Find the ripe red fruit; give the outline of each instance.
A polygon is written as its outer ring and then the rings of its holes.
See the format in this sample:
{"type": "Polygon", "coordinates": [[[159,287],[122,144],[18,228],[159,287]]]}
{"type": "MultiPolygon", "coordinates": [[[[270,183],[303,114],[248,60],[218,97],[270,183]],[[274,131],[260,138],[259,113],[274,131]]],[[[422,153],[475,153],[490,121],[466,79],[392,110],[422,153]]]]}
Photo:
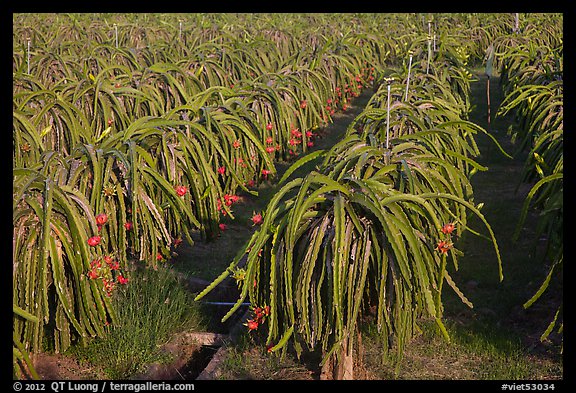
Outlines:
{"type": "Polygon", "coordinates": [[[99,236],[92,236],[94,237],[90,237],[87,242],[88,242],[88,245],[93,247],[99,245],[101,241],[101,237],[99,236]]]}
{"type": "Polygon", "coordinates": [[[123,285],[127,284],[129,280],[121,275],[118,275],[117,277],[117,281],[121,284],[123,285]]]}
{"type": "Polygon", "coordinates": [[[225,173],[226,169],[223,165],[222,167],[220,167],[217,169],[219,174],[224,175],[225,173]]]}
{"type": "Polygon", "coordinates": [[[273,138],[271,137],[267,137],[265,141],[266,141],[267,144],[273,144],[273,138]]]}
{"type": "Polygon", "coordinates": [[[233,147],[236,149],[238,149],[240,146],[241,145],[239,140],[235,140],[233,143],[233,147]]]}
{"type": "Polygon", "coordinates": [[[225,194],[224,197],[225,203],[227,206],[231,206],[234,203],[239,201],[240,197],[237,195],[233,195],[225,194]]]}
{"type": "Polygon", "coordinates": [[[114,289],[115,285],[113,281],[105,278],[102,281],[104,285],[104,288],[106,292],[107,296],[111,296],[112,292],[114,289]]]}
{"type": "Polygon", "coordinates": [[[266,169],[262,169],[262,171],[261,172],[265,179],[267,179],[268,175],[272,173],[271,171],[266,169]]]}
{"type": "Polygon", "coordinates": [[[225,231],[227,229],[227,225],[223,223],[221,223],[219,224],[219,228],[221,231],[225,231]]]}
{"type": "Polygon", "coordinates": [[[450,234],[454,231],[455,227],[455,224],[453,223],[448,223],[443,226],[441,230],[444,234],[450,234]]]}
{"type": "Polygon", "coordinates": [[[107,221],[108,218],[107,215],[102,213],[103,214],[99,214],[95,217],[97,225],[100,226],[104,225],[107,221]]]}
{"type": "Polygon", "coordinates": [[[156,258],[157,261],[159,261],[163,260],[163,258],[162,254],[158,252],[156,258]]]}
{"type": "Polygon", "coordinates": [[[447,254],[449,249],[452,248],[452,244],[449,243],[445,241],[440,241],[437,245],[436,250],[440,251],[443,254],[447,254]]]}
{"type": "Polygon", "coordinates": [[[307,105],[307,101],[306,100],[302,100],[300,103],[300,108],[305,109],[307,105]]]}
{"type": "Polygon", "coordinates": [[[253,223],[253,225],[261,225],[263,222],[263,218],[261,214],[259,213],[255,214],[254,214],[251,219],[253,223]]]}
{"type": "Polygon", "coordinates": [[[266,130],[271,131],[273,127],[272,123],[268,123],[266,126],[266,130]]]}
{"type": "Polygon", "coordinates": [[[302,133],[298,130],[300,129],[295,128],[291,130],[291,135],[295,137],[296,138],[300,138],[302,137],[302,133]]]}
{"type": "Polygon", "coordinates": [[[133,226],[132,222],[128,221],[129,222],[124,223],[124,226],[126,230],[130,230],[134,227],[133,226]]]}
{"type": "Polygon", "coordinates": [[[248,327],[249,331],[250,331],[254,330],[258,328],[258,322],[255,320],[248,320],[246,324],[244,324],[248,327]]]}
{"type": "Polygon", "coordinates": [[[176,192],[179,196],[183,196],[185,195],[187,191],[187,187],[183,186],[178,186],[176,187],[175,188],[176,192]]]}
{"type": "Polygon", "coordinates": [[[265,321],[265,317],[270,315],[270,306],[261,307],[257,306],[259,307],[255,307],[253,311],[255,316],[255,322],[256,320],[259,324],[263,324],[265,321]]]}
{"type": "Polygon", "coordinates": [[[90,266],[93,269],[100,269],[102,265],[101,266],[101,261],[99,259],[95,259],[91,261],[90,266]]]}

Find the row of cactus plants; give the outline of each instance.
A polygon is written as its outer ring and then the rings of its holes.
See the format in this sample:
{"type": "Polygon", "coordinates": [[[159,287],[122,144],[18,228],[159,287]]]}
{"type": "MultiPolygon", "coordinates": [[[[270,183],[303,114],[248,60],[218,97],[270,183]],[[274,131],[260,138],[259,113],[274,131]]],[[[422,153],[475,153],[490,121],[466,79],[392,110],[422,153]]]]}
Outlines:
{"type": "Polygon", "coordinates": [[[470,107],[468,98],[471,75],[465,68],[466,59],[455,42],[443,44],[428,68],[426,51],[410,52],[416,66],[409,70],[401,69],[388,76],[363,111],[351,123],[343,139],[327,151],[317,151],[297,161],[279,181],[281,187],[271,200],[258,223],[260,227],[246,243],[226,270],[196,297],[200,299],[230,275],[238,281],[241,292],[236,303],[222,319],[227,320],[247,299],[253,306],[254,317],[246,323],[250,331],[262,330],[262,338],[269,352],[284,352],[293,347],[299,356],[303,351],[319,351],[324,377],[349,379],[354,377],[354,348],[360,337],[360,319],[370,316],[376,321],[385,349],[384,358],[392,348],[400,356],[408,339],[416,332],[419,318],[432,318],[448,340],[448,334],[442,321],[442,295],[444,283],[452,288],[465,304],[473,306],[450,276],[449,259],[456,270],[461,251],[456,248],[456,240],[465,230],[488,239],[494,247],[499,277],[503,278],[499,250],[491,228],[473,199],[473,191],[469,180],[475,171],[486,169],[473,160],[480,153],[474,140],[476,134],[486,130],[466,120],[470,107]],[[291,175],[299,166],[315,159],[321,159],[316,169],[305,176],[291,179],[291,175]],[[485,225],[486,236],[467,225],[468,214],[475,214],[485,225]]]}
{"type": "MultiPolygon", "coordinates": [[[[501,85],[505,98],[498,111],[498,115],[503,116],[513,114],[515,122],[507,132],[514,143],[518,154],[527,153],[522,174],[521,183],[529,184],[531,188],[526,196],[514,236],[516,241],[522,231],[528,214],[531,209],[538,215],[535,231],[537,238],[543,237],[546,243],[546,249],[543,261],[545,265],[545,277],[533,296],[525,302],[524,307],[528,308],[542,297],[550,285],[561,288],[563,280],[563,61],[562,26],[556,23],[546,27],[546,34],[534,34],[528,26],[506,41],[507,47],[499,56],[501,67],[501,85]]],[[[553,313],[553,317],[540,337],[543,342],[555,329],[558,334],[563,333],[563,302],[561,298],[553,313]]]]}
{"type": "Polygon", "coordinates": [[[201,46],[192,58],[204,60],[189,61],[188,52],[173,53],[160,41],[154,56],[137,58],[129,48],[79,39],[76,27],[71,32],[65,23],[52,30],[58,49],[52,41],[38,47],[40,33],[35,35],[35,54],[24,67],[25,50],[14,54],[13,138],[14,188],[13,219],[14,228],[13,281],[14,321],[15,373],[21,375],[26,351],[39,352],[47,345],[62,353],[73,343],[86,344],[93,337],[105,334],[105,326],[117,323],[112,296],[115,287],[127,284],[135,261],[153,266],[168,258],[184,237],[192,244],[191,232],[200,231],[207,240],[217,235],[222,215],[233,215],[230,202],[239,189],[255,194],[251,187],[275,173],[275,159],[290,159],[311,146],[314,131],[331,121],[331,111],[324,106],[331,97],[342,102],[335,109],[346,109],[346,100],[360,93],[359,83],[368,84],[373,69],[360,64],[345,53],[332,57],[314,70],[297,62],[287,69],[283,64],[289,56],[279,50],[263,52],[249,60],[253,47],[239,41],[201,46]],[[210,56],[215,51],[226,56],[210,56]]]}

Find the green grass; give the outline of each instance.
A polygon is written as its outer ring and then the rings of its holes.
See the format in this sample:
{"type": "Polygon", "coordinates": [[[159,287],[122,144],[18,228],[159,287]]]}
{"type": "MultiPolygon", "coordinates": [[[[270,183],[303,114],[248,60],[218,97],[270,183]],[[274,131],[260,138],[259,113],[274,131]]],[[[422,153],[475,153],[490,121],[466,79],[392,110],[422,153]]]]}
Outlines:
{"type": "Polygon", "coordinates": [[[256,338],[254,333],[249,333],[245,331],[238,336],[235,344],[225,347],[225,355],[222,362],[219,366],[219,373],[216,379],[225,380],[306,380],[313,379],[314,371],[308,368],[291,353],[281,356],[267,353],[263,343],[263,337],[256,338]]]}
{"type": "MultiPolygon", "coordinates": [[[[454,273],[454,279],[470,287],[468,293],[475,307],[512,328],[518,328],[522,326],[514,326],[514,318],[527,317],[531,312],[536,319],[539,314],[546,314],[545,308],[524,311],[521,306],[533,295],[544,278],[546,273],[543,244],[536,236],[535,227],[538,218],[536,212],[531,212],[517,241],[513,241],[512,236],[519,220],[521,208],[530,185],[520,183],[525,153],[514,154],[514,158],[510,159],[499,153],[486,136],[479,136],[478,143],[482,154],[478,161],[489,168],[488,171],[475,174],[472,179],[475,203],[484,202],[482,211],[494,230],[503,260],[504,281],[498,282],[495,253],[487,246],[487,242],[467,232],[457,245],[464,252],[459,271],[454,273]]],[[[506,131],[513,123],[510,117],[503,118],[497,117],[492,121],[491,132],[508,153],[515,153],[515,146],[511,143],[506,131]]],[[[485,76],[482,80],[472,85],[472,93],[478,105],[471,120],[485,127],[485,119],[481,114],[485,113],[485,76]]],[[[498,104],[503,98],[497,89],[497,79],[491,82],[492,102],[498,104]]],[[[451,301],[448,294],[446,301],[452,306],[455,312],[462,312],[451,301]]],[[[523,333],[530,334],[536,333],[525,330],[523,333]]],[[[547,314],[555,311],[552,306],[547,314]]],[[[496,113],[496,108],[492,108],[492,113],[496,113]]],[[[474,228],[474,218],[470,222],[474,228]]]]}
{"type": "Polygon", "coordinates": [[[464,325],[453,321],[446,324],[452,341],[448,343],[442,338],[433,321],[425,321],[420,324],[423,333],[418,336],[407,346],[402,359],[382,359],[381,345],[376,335],[368,333],[363,335],[364,351],[364,367],[368,379],[431,380],[518,380],[562,379],[562,366],[556,361],[527,353],[517,336],[512,333],[488,327],[482,323],[464,325]]]}
{"type": "Polygon", "coordinates": [[[109,331],[105,337],[95,340],[86,347],[74,347],[68,351],[76,357],[102,369],[106,379],[125,379],[145,370],[146,366],[154,362],[170,362],[170,357],[159,348],[166,343],[178,332],[193,330],[204,330],[205,317],[203,317],[197,304],[193,303],[193,296],[178,281],[174,272],[166,268],[160,268],[156,271],[151,269],[136,270],[132,275],[128,285],[116,295],[116,300],[119,324],[108,327],[109,331]]]}

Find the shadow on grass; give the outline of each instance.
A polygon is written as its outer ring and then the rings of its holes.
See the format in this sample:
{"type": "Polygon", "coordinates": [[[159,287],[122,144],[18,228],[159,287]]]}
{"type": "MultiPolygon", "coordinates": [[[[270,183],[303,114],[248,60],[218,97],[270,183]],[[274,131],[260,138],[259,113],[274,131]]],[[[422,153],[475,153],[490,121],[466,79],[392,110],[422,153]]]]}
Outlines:
{"type": "MultiPolygon", "coordinates": [[[[474,191],[474,203],[484,203],[482,211],[495,234],[502,258],[504,279],[501,283],[498,278],[496,253],[488,242],[471,233],[465,233],[455,245],[465,253],[460,259],[458,272],[453,267],[450,273],[463,292],[474,305],[474,309],[468,309],[450,289],[443,294],[446,318],[456,339],[461,345],[504,356],[519,353],[529,356],[535,354],[561,365],[560,344],[559,337],[552,335],[548,341],[540,343],[540,337],[553,317],[561,295],[561,288],[549,288],[550,296],[540,300],[527,310],[522,306],[535,293],[545,277],[547,270],[544,258],[544,242],[536,237],[535,228],[538,216],[533,212],[529,215],[517,241],[512,241],[523,203],[530,186],[520,182],[526,153],[517,153],[507,133],[508,127],[514,126],[512,117],[493,117],[503,97],[498,86],[498,78],[492,77],[490,82],[492,120],[489,131],[514,159],[506,158],[486,135],[478,135],[477,141],[482,154],[477,160],[481,164],[488,167],[488,171],[476,173],[471,180],[474,191]]],[[[487,129],[486,76],[479,74],[479,81],[472,84],[472,101],[476,106],[470,120],[487,129]]],[[[472,216],[468,225],[483,233],[488,233],[478,219],[472,216]]]]}

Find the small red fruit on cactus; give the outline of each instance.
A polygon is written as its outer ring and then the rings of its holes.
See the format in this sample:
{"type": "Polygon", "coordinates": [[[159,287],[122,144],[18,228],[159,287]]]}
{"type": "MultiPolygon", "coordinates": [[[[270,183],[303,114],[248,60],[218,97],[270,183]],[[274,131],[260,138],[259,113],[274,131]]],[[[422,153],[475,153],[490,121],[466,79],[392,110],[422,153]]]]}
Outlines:
{"type": "Polygon", "coordinates": [[[251,219],[253,223],[253,225],[261,225],[263,222],[263,218],[261,214],[259,213],[255,213],[252,217],[251,219]]]}
{"type": "Polygon", "coordinates": [[[444,234],[450,234],[454,231],[455,227],[455,224],[453,223],[448,223],[443,226],[441,230],[444,234]]]}
{"type": "Polygon", "coordinates": [[[176,187],[175,188],[176,192],[178,196],[183,196],[185,195],[187,191],[187,187],[183,186],[178,186],[176,187]]]}
{"type": "Polygon", "coordinates": [[[267,179],[268,175],[272,173],[271,171],[266,169],[262,169],[262,171],[261,172],[265,179],[267,179]]]}
{"type": "Polygon", "coordinates": [[[436,250],[440,251],[443,254],[447,254],[450,248],[452,248],[452,244],[445,241],[440,241],[437,245],[436,250]]]}
{"type": "Polygon", "coordinates": [[[258,327],[259,326],[257,321],[255,320],[248,320],[246,324],[244,324],[248,327],[249,331],[256,330],[258,327]]]}
{"type": "Polygon", "coordinates": [[[103,214],[99,214],[95,217],[97,225],[100,226],[104,225],[107,221],[108,218],[107,215],[102,213],[103,214]]]}
{"type": "Polygon", "coordinates": [[[99,236],[92,236],[94,237],[90,237],[87,242],[88,242],[88,245],[93,247],[99,245],[101,241],[101,237],[99,236]]]}

